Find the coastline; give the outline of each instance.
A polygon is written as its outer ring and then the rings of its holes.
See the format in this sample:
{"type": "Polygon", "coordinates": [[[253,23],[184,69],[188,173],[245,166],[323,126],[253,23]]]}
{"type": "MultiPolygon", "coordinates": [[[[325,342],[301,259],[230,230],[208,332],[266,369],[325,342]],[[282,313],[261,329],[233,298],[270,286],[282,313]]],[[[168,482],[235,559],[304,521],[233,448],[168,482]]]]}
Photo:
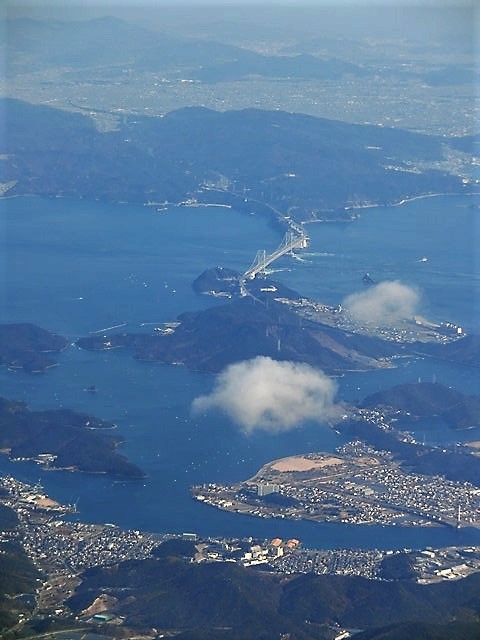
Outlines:
{"type": "MultiPolygon", "coordinates": [[[[471,191],[467,192],[443,192],[427,193],[405,197],[400,200],[392,202],[381,202],[352,205],[326,210],[325,213],[342,213],[384,207],[397,207],[418,200],[439,197],[472,196],[480,197],[480,192],[471,191]]],[[[158,211],[163,212],[171,208],[206,208],[211,207],[224,208],[242,213],[241,209],[237,209],[235,205],[218,202],[205,203],[201,202],[169,201],[165,203],[146,201],[123,201],[109,200],[104,203],[114,205],[143,206],[148,208],[159,207],[158,211]]],[[[0,201],[9,199],[22,198],[37,198],[74,200],[90,200],[81,195],[47,194],[35,193],[18,193],[9,195],[7,192],[0,194],[0,201]]],[[[256,203],[269,209],[273,215],[276,222],[286,222],[285,217],[288,213],[282,213],[269,203],[249,199],[248,203],[256,203]]],[[[328,218],[324,218],[301,220],[297,224],[305,225],[323,222],[340,222],[344,223],[354,221],[355,217],[349,219],[341,218],[328,218]]],[[[98,203],[100,199],[91,199],[92,203],[98,203]]]]}

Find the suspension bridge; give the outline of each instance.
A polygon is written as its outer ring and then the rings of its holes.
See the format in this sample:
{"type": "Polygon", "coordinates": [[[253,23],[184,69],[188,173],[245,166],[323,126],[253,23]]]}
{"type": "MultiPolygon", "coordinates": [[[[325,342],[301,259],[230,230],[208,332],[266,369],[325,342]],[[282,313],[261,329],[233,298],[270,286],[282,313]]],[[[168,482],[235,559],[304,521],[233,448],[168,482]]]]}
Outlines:
{"type": "Polygon", "coordinates": [[[286,232],[282,242],[274,252],[267,254],[265,250],[261,250],[257,251],[254,261],[241,278],[241,284],[250,279],[254,279],[257,274],[265,273],[266,269],[275,261],[284,255],[292,253],[296,249],[303,249],[307,247],[309,242],[309,238],[301,226],[296,224],[290,224],[290,230],[286,232]]]}

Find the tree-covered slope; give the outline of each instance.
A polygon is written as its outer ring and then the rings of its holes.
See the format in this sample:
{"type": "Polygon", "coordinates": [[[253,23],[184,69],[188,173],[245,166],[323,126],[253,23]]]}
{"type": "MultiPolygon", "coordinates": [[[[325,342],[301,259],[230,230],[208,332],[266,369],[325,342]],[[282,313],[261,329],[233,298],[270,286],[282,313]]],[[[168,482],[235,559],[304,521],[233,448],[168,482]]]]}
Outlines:
{"type": "Polygon", "coordinates": [[[21,402],[0,398],[0,449],[8,452],[11,458],[35,458],[40,454],[50,454],[54,457],[49,463],[52,468],[68,468],[93,473],[107,473],[112,475],[133,478],[143,477],[142,471],[130,462],[115,449],[121,440],[105,434],[100,431],[115,426],[92,416],[64,409],[59,410],[31,411],[21,402]]]}
{"type": "MultiPolygon", "coordinates": [[[[385,406],[395,410],[410,413],[413,417],[440,416],[454,428],[465,428],[476,426],[480,421],[480,397],[476,396],[466,395],[455,389],[439,383],[415,383],[394,386],[390,389],[377,392],[365,398],[361,404],[362,407],[373,408],[377,406],[385,406]]],[[[443,349],[447,349],[449,345],[445,345],[443,349]]]]}
{"type": "MultiPolygon", "coordinates": [[[[33,607],[37,584],[36,580],[42,576],[25,554],[18,542],[0,542],[0,637],[3,637],[2,632],[16,623],[20,614],[28,613],[33,607]],[[29,594],[29,598],[19,598],[23,594],[29,594]]],[[[14,534],[18,523],[18,519],[14,511],[4,505],[0,505],[0,530],[5,538],[7,534],[14,534]]]]}
{"type": "MultiPolygon", "coordinates": [[[[272,638],[281,633],[291,633],[293,638],[328,638],[325,625],[339,624],[344,627],[368,629],[388,625],[410,623],[447,624],[453,619],[468,623],[478,621],[480,613],[480,575],[476,574],[462,580],[426,586],[408,582],[379,582],[356,577],[303,575],[288,578],[250,570],[228,563],[207,563],[195,564],[173,557],[122,563],[113,567],[91,569],[86,572],[81,585],[68,603],[75,613],[80,613],[102,592],[116,597],[115,613],[126,616],[127,625],[143,628],[152,627],[184,630],[185,638],[203,638],[206,630],[227,628],[234,638],[272,638]]],[[[216,634],[211,637],[231,637],[216,634]]]]}
{"type": "Polygon", "coordinates": [[[222,113],[202,108],[186,108],[158,117],[126,117],[117,131],[99,133],[88,117],[12,100],[0,102],[0,116],[6,124],[8,133],[0,161],[0,182],[11,184],[10,194],[60,195],[129,202],[164,201],[178,202],[193,197],[205,202],[222,202],[250,210],[261,210],[266,206],[301,219],[312,219],[336,212],[336,216],[345,215],[344,207],[366,202],[391,203],[409,196],[438,192],[460,192],[463,188],[460,178],[441,171],[413,169],[415,162],[429,162],[441,159],[448,140],[383,127],[349,124],[298,114],[250,109],[222,113]]]}

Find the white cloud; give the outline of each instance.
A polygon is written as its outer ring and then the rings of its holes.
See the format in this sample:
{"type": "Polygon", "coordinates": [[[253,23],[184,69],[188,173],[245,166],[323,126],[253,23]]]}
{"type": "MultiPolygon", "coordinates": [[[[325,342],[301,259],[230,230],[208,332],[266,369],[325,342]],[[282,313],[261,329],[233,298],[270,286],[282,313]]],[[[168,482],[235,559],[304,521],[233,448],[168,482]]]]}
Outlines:
{"type": "Polygon", "coordinates": [[[400,321],[410,319],[415,315],[420,299],[418,292],[413,288],[398,281],[384,281],[361,292],[352,294],[346,297],[343,302],[343,306],[355,320],[363,324],[371,324],[385,326],[391,326],[400,321]]]}
{"type": "Polygon", "coordinates": [[[284,361],[275,361],[268,357],[259,356],[253,359],[230,365],[218,375],[212,394],[195,398],[192,408],[195,413],[216,409],[223,411],[246,432],[250,432],[258,428],[273,432],[287,431],[306,421],[322,422],[337,415],[338,410],[334,403],[336,383],[322,372],[308,365],[284,361]]]}

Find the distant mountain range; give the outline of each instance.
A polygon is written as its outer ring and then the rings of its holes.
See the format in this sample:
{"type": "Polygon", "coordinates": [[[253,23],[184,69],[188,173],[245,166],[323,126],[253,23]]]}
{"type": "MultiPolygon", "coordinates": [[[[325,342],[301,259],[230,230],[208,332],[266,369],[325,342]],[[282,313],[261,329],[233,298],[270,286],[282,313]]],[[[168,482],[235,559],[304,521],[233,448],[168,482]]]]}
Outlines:
{"type": "Polygon", "coordinates": [[[35,68],[45,68],[57,66],[79,68],[106,66],[131,67],[146,69],[168,69],[173,64],[196,67],[208,61],[232,60],[238,58],[243,50],[234,46],[154,32],[112,17],[105,17],[91,20],[58,22],[27,19],[16,19],[6,23],[4,42],[8,48],[8,62],[12,67],[12,71],[18,72],[31,65],[35,68]]]}
{"type": "MultiPolygon", "coordinates": [[[[299,220],[349,217],[351,212],[344,209],[369,203],[386,204],[422,194],[465,191],[461,178],[444,171],[425,168],[444,158],[445,149],[457,149],[460,140],[429,136],[376,126],[356,125],[285,112],[248,109],[240,111],[218,112],[198,107],[181,109],[160,117],[125,116],[118,130],[100,133],[89,118],[77,114],[8,99],[0,101],[0,116],[9,132],[0,153],[0,182],[10,187],[9,195],[63,196],[138,203],[167,201],[177,203],[193,198],[199,201],[230,204],[239,209],[289,215],[299,220]]],[[[467,149],[472,140],[463,139],[462,143],[467,149]]]]}
{"type": "MultiPolygon", "coordinates": [[[[75,21],[44,21],[25,18],[8,20],[0,37],[0,46],[5,47],[7,76],[30,71],[55,68],[69,69],[90,76],[95,68],[121,75],[127,71],[161,72],[172,78],[183,78],[209,83],[238,81],[250,77],[326,80],[336,80],[348,75],[353,76],[379,75],[384,76],[396,75],[423,81],[431,85],[473,84],[479,72],[472,64],[443,65],[430,70],[398,67],[382,64],[380,56],[377,61],[366,43],[342,40],[322,35],[285,47],[280,55],[267,54],[201,37],[187,37],[171,33],[154,31],[110,16],[95,19],[75,21]],[[358,64],[325,54],[325,50],[338,51],[340,56],[347,49],[352,60],[356,55],[364,58],[367,45],[369,64],[358,64]]],[[[468,43],[449,40],[447,54],[453,46],[468,47],[468,43]]]]}
{"type": "Polygon", "coordinates": [[[336,79],[346,74],[361,75],[367,72],[361,66],[336,59],[305,54],[299,55],[271,55],[263,54],[240,47],[199,38],[190,38],[168,33],[157,33],[112,17],[104,17],[91,20],[58,22],[27,19],[15,19],[7,22],[3,44],[7,46],[7,71],[9,75],[20,72],[57,67],[76,69],[81,72],[87,68],[108,67],[120,70],[153,71],[166,73],[170,77],[181,77],[208,82],[233,81],[252,75],[281,78],[336,79]]]}

